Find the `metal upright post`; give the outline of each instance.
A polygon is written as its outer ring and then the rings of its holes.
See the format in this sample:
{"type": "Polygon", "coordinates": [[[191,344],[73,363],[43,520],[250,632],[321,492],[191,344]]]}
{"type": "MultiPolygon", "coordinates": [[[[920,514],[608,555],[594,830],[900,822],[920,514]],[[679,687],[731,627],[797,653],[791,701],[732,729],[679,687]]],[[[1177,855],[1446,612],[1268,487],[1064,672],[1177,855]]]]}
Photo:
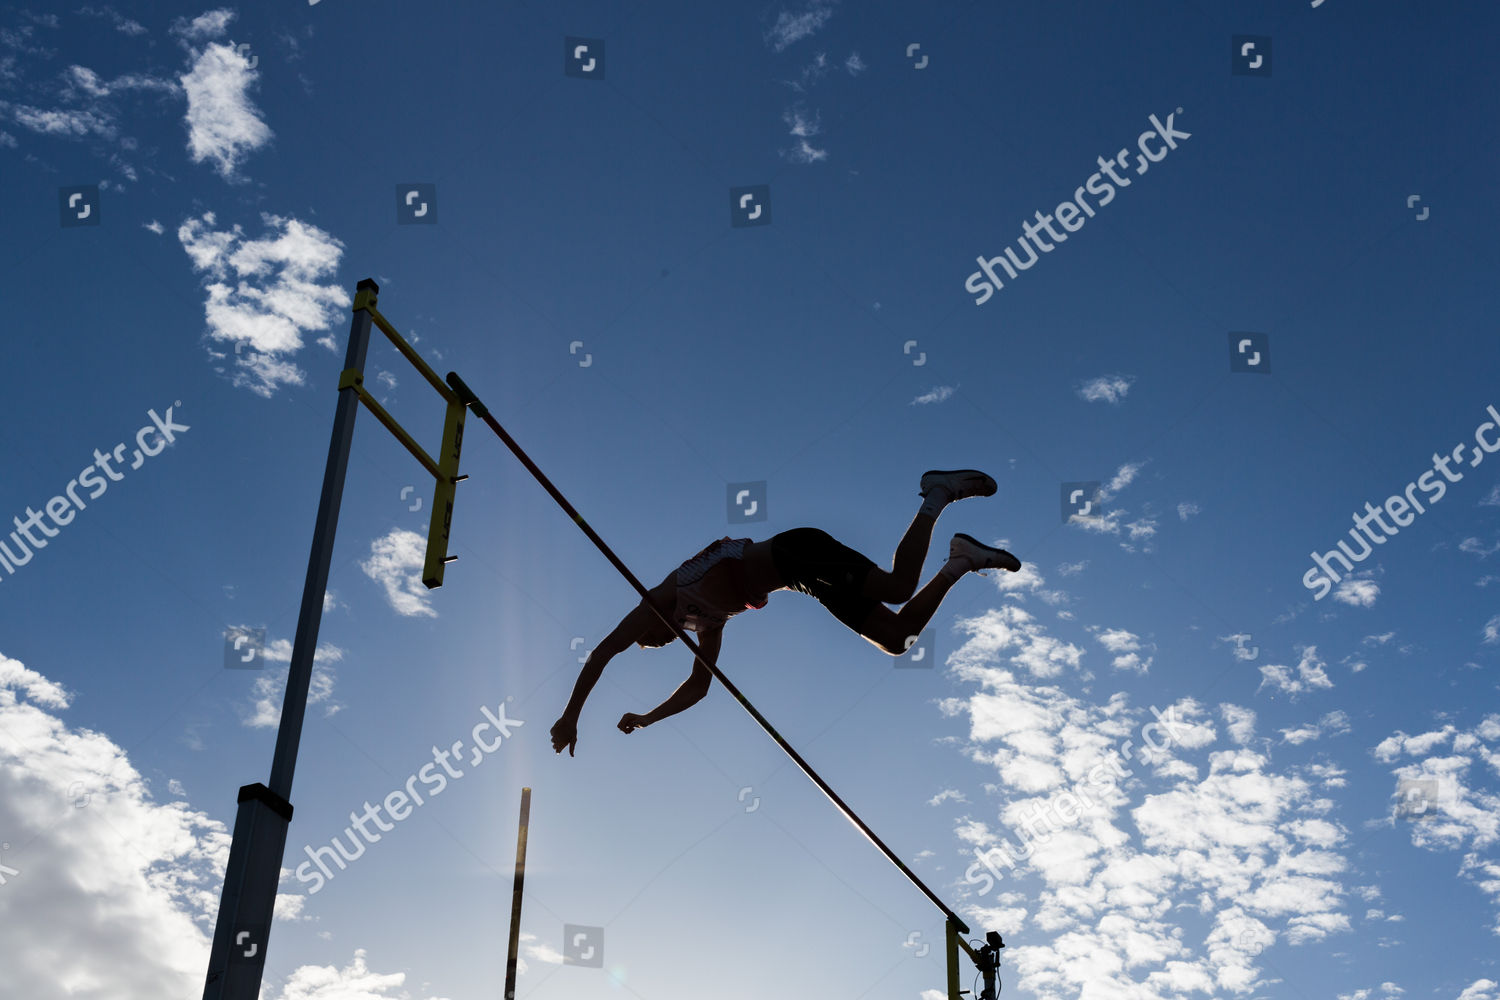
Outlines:
{"type": "MultiPolygon", "coordinates": [[[[273,759],[269,786],[256,783],[242,787],[203,996],[204,1000],[258,1000],[287,830],[293,812],[289,799],[301,735],[359,398],[351,385],[340,389],[273,759]]],[[[357,297],[344,370],[363,370],[370,337],[371,313],[361,308],[357,297]]],[[[379,292],[375,281],[366,278],[358,283],[358,296],[372,296],[379,292]]]]}
{"type": "Polygon", "coordinates": [[[531,789],[523,786],[521,801],[513,895],[513,899],[505,983],[504,1000],[514,1000],[517,970],[517,961],[526,851],[529,821],[529,812],[531,789]]]}

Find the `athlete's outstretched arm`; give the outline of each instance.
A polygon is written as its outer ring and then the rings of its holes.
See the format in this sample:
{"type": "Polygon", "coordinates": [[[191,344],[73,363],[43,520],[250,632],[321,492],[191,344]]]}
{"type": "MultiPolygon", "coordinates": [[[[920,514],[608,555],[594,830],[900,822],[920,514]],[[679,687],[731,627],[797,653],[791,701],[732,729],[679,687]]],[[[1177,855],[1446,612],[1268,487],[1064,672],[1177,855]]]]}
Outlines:
{"type": "MultiPolygon", "coordinates": [[[[644,715],[625,713],[617,727],[623,732],[628,733],[679,713],[692,706],[706,696],[712,683],[713,673],[695,657],[692,674],[663,703],[644,715]]],[[[700,632],[697,643],[703,657],[716,665],[721,645],[722,628],[700,632]]]]}
{"type": "MultiPolygon", "coordinates": [[[[559,753],[566,746],[571,756],[574,755],[577,737],[577,724],[583,705],[607,664],[613,657],[624,650],[629,643],[616,643],[612,641],[615,633],[608,637],[590,652],[577,680],[569,702],[562,715],[552,728],[550,733],[554,750],[559,753]]],[[[629,620],[621,621],[621,627],[629,620]]]]}
{"type": "Polygon", "coordinates": [[[552,728],[551,733],[553,749],[559,753],[565,746],[573,756],[577,738],[577,723],[585,702],[609,661],[661,624],[654,611],[643,600],[625,616],[611,633],[590,652],[576,682],[568,704],[561,717],[552,728]]]}

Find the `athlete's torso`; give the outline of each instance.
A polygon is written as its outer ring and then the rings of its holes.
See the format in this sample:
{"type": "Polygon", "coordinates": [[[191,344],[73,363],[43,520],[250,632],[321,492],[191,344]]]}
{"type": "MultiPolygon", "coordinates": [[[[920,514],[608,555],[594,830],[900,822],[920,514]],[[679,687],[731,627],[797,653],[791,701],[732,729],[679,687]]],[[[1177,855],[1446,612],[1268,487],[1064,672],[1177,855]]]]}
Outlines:
{"type": "Polygon", "coordinates": [[[675,619],[684,630],[699,632],[720,628],[732,617],[747,610],[763,608],[767,604],[769,590],[774,589],[761,570],[758,581],[747,571],[746,556],[756,544],[749,538],[734,539],[724,538],[715,542],[681,565],[675,575],[676,590],[675,619]]]}

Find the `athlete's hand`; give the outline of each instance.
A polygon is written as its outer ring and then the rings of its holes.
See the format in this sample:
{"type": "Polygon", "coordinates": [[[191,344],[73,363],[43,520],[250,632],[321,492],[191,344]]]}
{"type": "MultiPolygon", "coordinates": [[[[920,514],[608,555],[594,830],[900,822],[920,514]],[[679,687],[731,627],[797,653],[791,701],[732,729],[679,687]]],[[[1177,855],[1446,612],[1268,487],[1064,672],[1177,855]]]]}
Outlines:
{"type": "Polygon", "coordinates": [[[631,713],[624,713],[617,727],[624,733],[629,734],[634,730],[640,728],[644,728],[647,724],[644,716],[638,715],[631,713]]]}
{"type": "Polygon", "coordinates": [[[564,747],[568,748],[570,756],[574,756],[574,749],[577,739],[577,730],[575,721],[564,716],[556,722],[550,732],[553,747],[555,752],[560,753],[564,747]]]}

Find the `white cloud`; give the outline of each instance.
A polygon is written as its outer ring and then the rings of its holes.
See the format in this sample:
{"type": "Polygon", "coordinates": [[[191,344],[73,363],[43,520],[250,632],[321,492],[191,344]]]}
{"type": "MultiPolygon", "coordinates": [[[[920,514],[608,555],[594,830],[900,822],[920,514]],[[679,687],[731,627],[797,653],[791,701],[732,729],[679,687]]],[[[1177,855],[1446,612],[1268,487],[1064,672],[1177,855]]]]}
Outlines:
{"type": "MultiPolygon", "coordinates": [[[[290,640],[278,639],[266,643],[263,648],[263,661],[288,665],[279,669],[263,670],[252,685],[252,704],[243,724],[252,728],[265,728],[278,726],[293,647],[290,640]]],[[[324,716],[329,717],[341,710],[342,706],[333,699],[335,673],[332,665],[342,660],[344,653],[341,648],[321,642],[315,651],[307,701],[308,706],[325,702],[324,716]]]]}
{"type": "Polygon", "coordinates": [[[234,11],[224,8],[219,8],[205,13],[189,21],[184,18],[176,19],[171,28],[171,33],[187,43],[199,42],[222,37],[225,33],[229,24],[236,16],[234,11]]]}
{"type": "Polygon", "coordinates": [[[1480,858],[1476,851],[1465,855],[1459,873],[1474,883],[1481,893],[1491,897],[1497,905],[1497,916],[1491,931],[1500,937],[1500,862],[1480,858]]]}
{"type": "MultiPolygon", "coordinates": [[[[61,82],[45,103],[56,102],[62,106],[38,106],[34,104],[12,104],[0,99],[0,117],[11,119],[24,128],[48,138],[68,140],[103,140],[89,143],[90,149],[103,158],[128,181],[138,180],[137,170],[124,156],[139,149],[140,141],[121,132],[118,106],[122,98],[135,92],[155,92],[176,98],[182,92],[175,81],[142,73],[126,73],[107,81],[87,66],[65,63],[60,72],[51,64],[44,68],[49,77],[55,72],[61,82]]],[[[29,25],[21,31],[0,30],[0,42],[12,51],[0,57],[0,83],[20,85],[25,77],[18,64],[20,55],[38,55],[50,62],[57,52],[27,45],[32,29],[29,25]]],[[[5,133],[0,145],[19,147],[19,141],[5,133]]],[[[112,181],[100,179],[100,190],[108,190],[112,181]]],[[[149,117],[159,118],[162,112],[153,108],[149,117]]],[[[50,89],[37,86],[32,90],[50,89]]]]}
{"type": "Polygon", "coordinates": [[[1143,660],[1139,654],[1142,647],[1138,636],[1124,629],[1117,628],[1104,630],[1089,629],[1096,632],[1096,638],[1109,652],[1117,654],[1112,662],[1112,666],[1116,669],[1128,670],[1143,674],[1147,673],[1154,658],[1148,657],[1143,660]]]}
{"type": "Polygon", "coordinates": [[[1044,628],[1026,610],[1015,605],[1002,605],[962,624],[975,634],[966,645],[974,653],[996,654],[1012,651],[1007,661],[1039,678],[1055,677],[1067,669],[1078,669],[1084,652],[1082,648],[1046,634],[1044,628]]]}
{"type": "MultiPolygon", "coordinates": [[[[158,803],[124,751],[101,732],[70,727],[62,715],[71,698],[61,686],[15,660],[0,654],[0,827],[7,843],[0,857],[0,923],[6,933],[5,994],[35,1000],[93,1000],[97,998],[199,996],[231,840],[225,825],[181,801],[158,803]]],[[[292,971],[278,1000],[409,1000],[411,994],[398,991],[405,977],[370,975],[361,951],[345,970],[308,966],[292,971]]],[[[275,913],[278,920],[298,919],[302,896],[278,896],[275,913]]],[[[525,953],[545,961],[562,961],[550,948],[531,944],[525,953]]],[[[172,778],[166,784],[171,795],[183,795],[182,783],[172,778]]]]}
{"type": "Polygon", "coordinates": [[[832,10],[836,0],[809,0],[806,10],[799,13],[781,11],[775,23],[765,36],[765,40],[778,52],[813,34],[821,28],[832,15],[832,10]]]}
{"type": "Polygon", "coordinates": [[[193,163],[211,161],[224,181],[239,181],[237,169],[247,155],[268,143],[273,136],[271,129],[261,120],[258,110],[247,96],[248,88],[259,76],[247,57],[226,44],[212,43],[196,54],[191,71],[179,78],[187,98],[186,121],[189,133],[188,148],[193,163]]]}
{"type": "MultiPolygon", "coordinates": [[[[357,949],[350,964],[341,969],[331,966],[318,966],[308,965],[297,968],[287,979],[277,1000],[388,1000],[410,1000],[410,994],[403,989],[407,974],[401,972],[386,974],[372,972],[366,963],[366,949],[357,949]]],[[[440,1000],[442,998],[430,997],[423,991],[424,1000],[440,1000]]]]}
{"type": "MultiPolygon", "coordinates": [[[[1375,990],[1370,988],[1362,988],[1349,993],[1343,993],[1337,994],[1337,1000],[1370,1000],[1375,994],[1375,990]]],[[[1380,985],[1379,989],[1385,1000],[1398,996],[1406,992],[1406,991],[1392,982],[1385,982],[1380,985]]],[[[1381,911],[1370,911],[1377,913],[1381,911]]]]}
{"type": "Polygon", "coordinates": [[[1481,978],[1463,990],[1457,1000],[1500,1000],[1500,984],[1493,980],[1481,978]]]}
{"type": "Polygon", "coordinates": [[[1429,850],[1467,850],[1458,872],[1498,905],[1492,931],[1500,937],[1500,859],[1493,853],[1500,844],[1500,729],[1500,714],[1489,714],[1471,729],[1463,730],[1452,724],[1411,737],[1400,730],[1380,742],[1372,751],[1377,760],[1389,764],[1404,756],[1415,760],[1391,770],[1397,784],[1392,796],[1397,806],[1390,822],[1407,827],[1412,845],[1429,850]],[[1419,796],[1421,808],[1405,813],[1401,807],[1413,805],[1413,794],[1419,796]]]}
{"type": "Polygon", "coordinates": [[[827,159],[828,155],[826,149],[820,149],[814,146],[806,140],[802,139],[798,141],[790,151],[780,151],[783,157],[795,163],[806,164],[817,162],[827,159]]]}
{"type": "Polygon", "coordinates": [[[1114,374],[1099,376],[1077,385],[1076,391],[1080,398],[1090,402],[1102,401],[1117,405],[1125,398],[1134,382],[1134,376],[1114,374]]]}
{"type": "Polygon", "coordinates": [[[1322,764],[1314,763],[1306,766],[1306,772],[1312,777],[1318,779],[1324,788],[1341,788],[1347,786],[1346,771],[1333,764],[1322,764]]]}
{"type": "MultiPolygon", "coordinates": [[[[1121,465],[1107,484],[1102,484],[1093,510],[1089,515],[1071,514],[1068,523],[1096,533],[1120,535],[1123,527],[1130,540],[1120,542],[1120,547],[1129,552],[1137,551],[1132,543],[1144,540],[1148,543],[1156,533],[1157,522],[1154,517],[1144,516],[1125,524],[1127,512],[1120,508],[1104,511],[1102,506],[1135,480],[1146,463],[1145,461],[1121,465]]],[[[1152,551],[1152,545],[1146,544],[1141,550],[1148,552],[1152,551]]]]}
{"type": "Polygon", "coordinates": [[[1103,487],[1104,499],[1107,499],[1129,486],[1137,477],[1139,473],[1146,463],[1142,462],[1124,464],[1116,472],[1109,483],[1103,487]]]}
{"type": "Polygon", "coordinates": [[[1343,580],[1332,595],[1335,600],[1351,606],[1372,607],[1380,592],[1380,586],[1370,579],[1349,577],[1343,580]]]}
{"type": "Polygon", "coordinates": [[[1259,669],[1263,679],[1259,689],[1269,684],[1282,691],[1295,696],[1309,690],[1333,688],[1333,683],[1327,676],[1325,669],[1326,664],[1316,655],[1316,646],[1309,646],[1303,651],[1297,667],[1297,677],[1293,678],[1289,666],[1265,664],[1259,669]]]}
{"type": "Polygon", "coordinates": [[[64,85],[61,95],[65,100],[82,101],[88,98],[102,98],[130,91],[155,91],[171,94],[179,93],[178,85],[169,80],[138,73],[128,73],[105,82],[94,71],[83,66],[74,64],[69,66],[64,75],[64,85]]]}
{"type": "MultiPolygon", "coordinates": [[[[996,587],[1001,593],[1011,595],[1023,601],[1028,593],[1033,593],[1046,603],[1054,606],[1068,602],[1068,597],[1064,591],[1047,589],[1043,586],[1045,582],[1034,562],[1024,562],[1018,572],[1001,571],[996,575],[996,587]]],[[[995,542],[996,547],[1004,548],[1008,542],[1002,539],[995,542]]]]}
{"type": "Polygon", "coordinates": [[[937,386],[931,390],[913,399],[910,405],[919,405],[947,401],[954,393],[956,388],[949,386],[937,386]]]}
{"type": "Polygon", "coordinates": [[[371,542],[371,558],[360,563],[361,570],[384,588],[388,602],[397,613],[409,617],[421,616],[438,617],[430,602],[430,592],[420,580],[425,558],[426,538],[409,530],[394,528],[386,535],[371,542]]]}
{"type": "Polygon", "coordinates": [[[1256,713],[1250,709],[1226,703],[1220,705],[1221,712],[1229,731],[1231,738],[1235,743],[1243,746],[1249,743],[1254,737],[1254,729],[1256,718],[1256,713]]]}
{"type": "Polygon", "coordinates": [[[523,931],[519,936],[518,975],[524,974],[527,970],[526,958],[531,958],[546,964],[557,965],[564,965],[564,955],[549,945],[542,943],[535,934],[523,931]]]}
{"type": "Polygon", "coordinates": [[[79,15],[101,17],[110,19],[118,32],[134,37],[147,34],[147,29],[138,22],[123,16],[107,5],[102,9],[85,6],[78,10],[79,15]]]}
{"type": "Polygon", "coordinates": [[[80,109],[70,110],[51,110],[16,104],[9,109],[15,122],[40,134],[66,138],[82,138],[92,135],[107,140],[114,140],[119,134],[112,116],[102,111],[80,109]]]}
{"type": "Polygon", "coordinates": [[[805,92],[808,87],[822,79],[828,71],[829,63],[825,52],[818,52],[808,64],[802,68],[800,83],[791,83],[792,87],[799,92],[805,92]]]}
{"type": "Polygon", "coordinates": [[[15,692],[23,694],[27,699],[39,705],[50,708],[67,708],[71,702],[71,696],[60,686],[25,666],[19,661],[0,654],[0,708],[9,707],[15,703],[15,692]]]}
{"type": "Polygon", "coordinates": [[[206,331],[211,340],[232,345],[234,352],[233,384],[269,398],[281,384],[301,385],[305,374],[286,357],[302,349],[302,332],[328,329],[336,318],[335,308],[347,308],[352,302],[346,290],[338,284],[319,282],[322,276],[335,273],[344,248],[341,242],[316,226],[264,213],[261,218],[270,236],[256,240],[246,239],[239,224],[231,230],[215,230],[216,217],[210,212],[182,223],[176,233],[195,270],[207,274],[206,331]]]}
{"type": "Polygon", "coordinates": [[[1291,744],[1296,745],[1323,737],[1342,735],[1350,731],[1348,714],[1341,710],[1336,710],[1322,716],[1316,724],[1306,724],[1300,727],[1281,730],[1284,741],[1291,744]]]}
{"type": "Polygon", "coordinates": [[[867,68],[867,64],[863,61],[857,52],[851,52],[844,62],[844,69],[852,76],[856,76],[867,68]]]}
{"type": "Polygon", "coordinates": [[[30,1000],[83,1000],[87,998],[195,996],[201,993],[209,942],[206,932],[219,902],[219,875],[228,858],[229,835],[222,824],[178,801],[159,805],[123,750],[101,732],[73,728],[60,716],[70,699],[60,686],[13,659],[0,655],[0,828],[9,847],[0,857],[0,925],[6,929],[5,993],[30,1000]]]}
{"type": "Polygon", "coordinates": [[[1191,502],[1182,502],[1177,505],[1177,512],[1180,520],[1185,521],[1190,517],[1198,514],[1202,511],[1200,507],[1197,503],[1191,502]]]}
{"type": "MultiPolygon", "coordinates": [[[[1202,707],[1187,699],[1172,710],[1188,726],[1165,760],[1144,771],[1137,753],[1128,775],[1095,785],[1084,782],[1094,765],[1153,716],[1128,706],[1123,694],[1098,705],[1019,676],[1005,666],[1006,633],[994,612],[958,623],[972,637],[948,659],[958,680],[976,685],[975,693],[940,703],[945,715],[968,715],[967,756],[997,774],[999,785],[987,786],[997,804],[997,826],[966,816],[954,831],[971,848],[989,851],[1004,845],[1021,858],[1017,868],[991,854],[999,882],[980,864],[965,885],[985,884],[970,900],[1014,879],[1028,879],[1024,891],[987,897],[1004,906],[1034,900],[1034,912],[1004,910],[1010,923],[1032,926],[1031,942],[1010,957],[1019,992],[1041,996],[1091,995],[1148,998],[1189,993],[1244,994],[1268,983],[1255,960],[1263,948],[1279,940],[1296,945],[1349,929],[1339,877],[1348,864],[1335,850],[1347,840],[1344,830],[1328,819],[1307,815],[1321,807],[1310,782],[1296,772],[1273,773],[1267,757],[1241,748],[1214,750],[1216,735],[1202,707]],[[1091,800],[1070,822],[1052,823],[1049,807],[1069,788],[1086,790],[1091,800]],[[1177,912],[1210,918],[1206,933],[1197,921],[1178,923],[1177,912]],[[1187,758],[1192,751],[1206,751],[1202,767],[1187,758]]],[[[1236,740],[1249,741],[1254,713],[1236,706],[1220,706],[1236,740]]],[[[992,927],[997,912],[969,905],[969,915],[992,927]]]]}
{"type": "Polygon", "coordinates": [[[783,114],[783,120],[788,126],[790,134],[795,137],[804,138],[815,136],[821,131],[820,118],[815,114],[810,119],[799,106],[787,110],[783,114]]]}
{"type": "Polygon", "coordinates": [[[1415,736],[1409,736],[1401,731],[1383,740],[1372,751],[1376,759],[1384,763],[1392,762],[1403,755],[1416,756],[1428,753],[1454,736],[1457,731],[1455,726],[1449,724],[1440,729],[1415,736]]]}
{"type": "Polygon", "coordinates": [[[1496,615],[1487,622],[1483,628],[1484,643],[1493,644],[1500,642],[1500,615],[1496,615]]]}
{"type": "Polygon", "coordinates": [[[1467,537],[1459,545],[1460,551],[1478,555],[1482,560],[1500,550],[1500,540],[1496,541],[1494,545],[1486,546],[1476,537],[1467,537]]]}
{"type": "Polygon", "coordinates": [[[945,789],[928,801],[928,805],[935,806],[940,805],[942,802],[950,800],[967,803],[968,799],[962,792],[956,789],[945,789]]]}

